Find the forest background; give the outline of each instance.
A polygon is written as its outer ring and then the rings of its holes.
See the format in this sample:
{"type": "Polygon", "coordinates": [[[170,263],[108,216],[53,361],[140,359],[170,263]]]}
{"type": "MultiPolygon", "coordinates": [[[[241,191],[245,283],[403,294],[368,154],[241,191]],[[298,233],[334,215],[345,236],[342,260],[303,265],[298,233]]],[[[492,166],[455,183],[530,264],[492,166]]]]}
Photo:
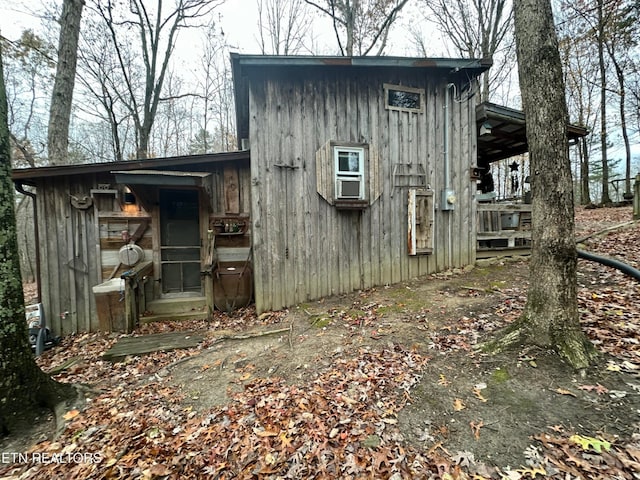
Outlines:
{"type": "MultiPolygon", "coordinates": [[[[521,109],[514,45],[511,0],[355,0],[86,0],[83,10],[66,163],[92,163],[237,150],[229,52],[286,55],[385,55],[442,57],[491,57],[494,65],[481,81],[476,99],[521,109]]],[[[640,169],[640,14],[637,2],[626,0],[554,0],[554,15],[560,41],[570,121],[587,128],[591,134],[571,149],[576,198],[580,204],[620,202],[630,195],[634,176],[640,169]]],[[[0,31],[5,67],[14,168],[48,165],[47,140],[51,95],[57,67],[59,24],[62,2],[0,1],[0,31]]],[[[492,170],[500,198],[520,197],[527,187],[528,161],[525,155],[517,161],[518,182],[512,182],[512,161],[494,164],[492,170]]],[[[17,196],[22,264],[26,281],[33,277],[29,197],[17,196]]]]}

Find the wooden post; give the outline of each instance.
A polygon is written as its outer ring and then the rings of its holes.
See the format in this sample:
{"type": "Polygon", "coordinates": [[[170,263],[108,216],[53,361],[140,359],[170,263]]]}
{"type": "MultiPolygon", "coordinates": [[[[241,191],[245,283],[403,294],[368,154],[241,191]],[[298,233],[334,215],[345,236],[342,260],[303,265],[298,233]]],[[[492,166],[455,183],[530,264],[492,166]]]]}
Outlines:
{"type": "Polygon", "coordinates": [[[136,326],[138,322],[140,313],[144,311],[146,298],[144,292],[145,277],[153,272],[153,264],[150,260],[139,264],[130,270],[121,275],[125,282],[125,327],[126,333],[130,333],[136,326]]]}
{"type": "Polygon", "coordinates": [[[211,320],[214,308],[213,293],[213,281],[212,277],[214,269],[214,265],[217,261],[215,246],[216,237],[214,230],[208,230],[207,237],[207,249],[204,263],[204,267],[201,273],[204,283],[204,287],[208,316],[211,320]]]}
{"type": "Polygon", "coordinates": [[[136,287],[136,282],[134,277],[125,279],[125,307],[124,305],[125,313],[125,333],[131,333],[137,320],[136,287]]]}
{"type": "Polygon", "coordinates": [[[634,185],[633,210],[633,219],[636,220],[640,219],[640,172],[636,177],[634,185]]]}

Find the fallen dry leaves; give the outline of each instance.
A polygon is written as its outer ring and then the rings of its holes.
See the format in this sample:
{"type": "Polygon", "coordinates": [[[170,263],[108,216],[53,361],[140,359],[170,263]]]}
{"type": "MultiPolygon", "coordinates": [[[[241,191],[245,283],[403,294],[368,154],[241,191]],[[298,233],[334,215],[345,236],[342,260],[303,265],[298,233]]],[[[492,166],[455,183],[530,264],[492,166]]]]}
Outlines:
{"type": "MultiPolygon", "coordinates": [[[[410,398],[410,392],[423,373],[428,359],[408,347],[387,343],[379,348],[362,348],[350,353],[334,353],[331,365],[303,383],[292,384],[278,377],[261,378],[244,368],[240,392],[230,392],[231,402],[204,412],[196,412],[182,402],[181,394],[168,381],[171,365],[208,347],[206,340],[199,348],[154,354],[114,364],[101,360],[101,356],[118,338],[99,334],[84,334],[64,338],[63,347],[46,353],[37,360],[46,371],[67,365],[55,378],[92,385],[93,392],[83,411],[71,410],[64,417],[68,424],[59,439],[36,444],[31,451],[53,455],[81,453],[99,461],[0,464],[0,477],[13,479],[88,478],[102,479],[265,478],[381,478],[397,480],[407,478],[485,479],[570,478],[640,478],[640,447],[635,444],[617,444],[605,438],[584,437],[557,424],[534,438],[538,443],[526,452],[527,466],[499,471],[475,462],[471,452],[449,453],[440,442],[423,451],[406,445],[397,426],[397,414],[410,398]]],[[[587,333],[600,350],[611,355],[610,369],[640,375],[640,284],[611,269],[595,263],[580,261],[579,296],[581,318],[587,333]]],[[[452,350],[471,353],[477,338],[518,318],[526,302],[526,285],[499,285],[491,288],[500,300],[494,312],[462,317],[436,331],[427,331],[430,349],[440,355],[452,350]]],[[[229,316],[217,314],[213,322],[146,325],[138,334],[166,332],[176,328],[205,331],[226,329],[238,331],[253,326],[279,323],[282,312],[259,317],[249,308],[229,316]]],[[[640,230],[636,227],[589,239],[586,248],[596,253],[615,256],[637,267],[640,260],[640,230]]],[[[367,302],[365,297],[350,310],[332,310],[324,321],[338,322],[353,333],[365,329],[373,340],[392,335],[377,323],[378,310],[384,306],[367,302]]],[[[578,211],[584,219],[578,230],[583,235],[626,220],[630,209],[578,211]]],[[[598,398],[613,394],[600,384],[573,386],[598,398]]],[[[480,443],[489,427],[480,420],[469,423],[472,436],[480,443]]],[[[487,400],[479,387],[471,391],[475,402],[485,404],[487,400]]],[[[432,382],[447,388],[451,382],[442,374],[432,382]]],[[[453,411],[465,409],[463,400],[456,397],[453,411]]],[[[535,367],[535,359],[522,357],[520,361],[535,367]]],[[[559,395],[576,395],[566,389],[557,389],[559,395]]],[[[464,293],[469,296],[480,294],[472,289],[464,293]]],[[[420,324],[426,314],[415,317],[420,324]]],[[[217,365],[202,365],[204,371],[217,365]]]]}
{"type": "MultiPolygon", "coordinates": [[[[15,465],[0,472],[18,478],[199,478],[208,474],[218,478],[254,478],[259,475],[283,478],[354,478],[367,475],[379,478],[418,478],[435,468],[429,460],[399,443],[396,414],[406,401],[405,395],[416,382],[427,359],[414,352],[397,347],[375,351],[364,349],[351,359],[337,357],[332,368],[303,385],[289,385],[281,378],[256,378],[244,384],[244,391],[233,394],[233,402],[202,415],[183,407],[174,388],[168,387],[161,377],[134,363],[122,366],[121,381],[113,383],[92,400],[84,412],[67,416],[68,423],[62,437],[54,442],[43,442],[34,447],[38,452],[52,455],[66,451],[80,451],[86,454],[97,454],[102,461],[96,463],[36,464],[15,465]]],[[[157,357],[148,361],[156,365],[163,360],[157,357]]]]}

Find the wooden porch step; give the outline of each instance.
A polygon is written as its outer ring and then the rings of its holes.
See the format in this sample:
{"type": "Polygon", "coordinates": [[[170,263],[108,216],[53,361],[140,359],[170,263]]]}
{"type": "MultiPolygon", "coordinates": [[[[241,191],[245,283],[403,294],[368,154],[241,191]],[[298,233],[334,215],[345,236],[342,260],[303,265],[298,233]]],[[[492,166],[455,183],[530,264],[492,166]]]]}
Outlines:
{"type": "Polygon", "coordinates": [[[203,320],[208,318],[208,310],[205,297],[198,297],[180,297],[154,300],[147,303],[145,313],[139,317],[139,321],[141,324],[159,321],[190,320],[203,320]]]}
{"type": "Polygon", "coordinates": [[[208,313],[206,308],[202,310],[177,313],[153,314],[146,315],[139,318],[139,323],[142,324],[165,321],[172,321],[195,320],[204,320],[208,319],[208,313]]]}
{"type": "Polygon", "coordinates": [[[124,337],[119,339],[108,351],[103,354],[103,359],[115,362],[120,361],[129,356],[138,356],[159,351],[169,351],[177,349],[193,348],[203,341],[204,335],[194,332],[167,332],[169,333],[152,334],[135,337],[124,337]]]}
{"type": "Polygon", "coordinates": [[[183,297],[167,298],[148,301],[146,305],[146,311],[153,315],[178,314],[190,312],[206,311],[206,297],[195,296],[193,297],[183,297]]]}

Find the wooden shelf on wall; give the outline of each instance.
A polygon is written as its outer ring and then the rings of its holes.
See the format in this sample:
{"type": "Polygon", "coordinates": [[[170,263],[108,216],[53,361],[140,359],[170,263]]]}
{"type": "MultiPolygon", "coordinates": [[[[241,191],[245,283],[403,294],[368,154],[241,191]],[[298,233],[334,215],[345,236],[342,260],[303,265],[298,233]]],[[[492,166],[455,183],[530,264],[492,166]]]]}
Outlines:
{"type": "Polygon", "coordinates": [[[130,218],[137,219],[151,219],[151,217],[148,213],[144,212],[124,212],[111,211],[107,212],[98,212],[98,218],[103,219],[126,219],[130,218]]]}
{"type": "Polygon", "coordinates": [[[214,215],[210,216],[210,229],[214,231],[216,236],[241,236],[246,234],[249,228],[249,216],[245,214],[241,214],[239,215],[214,215]]]}

